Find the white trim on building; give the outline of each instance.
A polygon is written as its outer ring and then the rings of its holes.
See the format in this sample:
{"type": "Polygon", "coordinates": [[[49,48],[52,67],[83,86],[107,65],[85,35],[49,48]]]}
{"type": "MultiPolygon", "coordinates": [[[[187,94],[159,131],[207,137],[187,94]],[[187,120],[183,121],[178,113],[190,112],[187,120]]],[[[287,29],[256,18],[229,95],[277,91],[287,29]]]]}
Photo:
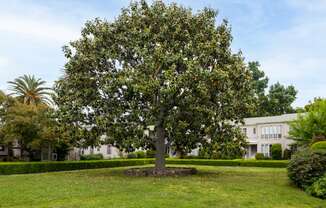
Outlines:
{"type": "Polygon", "coordinates": [[[270,156],[271,146],[274,144],[281,144],[283,152],[287,148],[289,148],[289,145],[294,142],[288,138],[289,127],[289,123],[297,118],[297,114],[283,114],[285,115],[275,116],[262,117],[246,118],[244,119],[244,123],[241,127],[248,138],[249,146],[247,149],[247,153],[245,158],[254,158],[257,153],[262,153],[268,157],[270,156]]]}

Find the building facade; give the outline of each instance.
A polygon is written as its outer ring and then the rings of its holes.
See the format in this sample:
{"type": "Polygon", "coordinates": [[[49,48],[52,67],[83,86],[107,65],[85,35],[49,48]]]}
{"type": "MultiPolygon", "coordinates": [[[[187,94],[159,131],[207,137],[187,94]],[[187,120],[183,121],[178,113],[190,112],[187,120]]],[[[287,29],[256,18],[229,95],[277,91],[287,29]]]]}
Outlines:
{"type": "Polygon", "coordinates": [[[285,115],[264,117],[245,118],[244,121],[245,124],[241,126],[242,131],[245,133],[248,139],[249,145],[246,152],[245,158],[255,158],[256,153],[261,153],[265,155],[263,156],[270,157],[271,155],[271,146],[274,144],[281,144],[283,152],[286,148],[290,149],[289,145],[294,141],[288,138],[289,127],[289,123],[297,118],[297,114],[283,114],[285,115]]]}

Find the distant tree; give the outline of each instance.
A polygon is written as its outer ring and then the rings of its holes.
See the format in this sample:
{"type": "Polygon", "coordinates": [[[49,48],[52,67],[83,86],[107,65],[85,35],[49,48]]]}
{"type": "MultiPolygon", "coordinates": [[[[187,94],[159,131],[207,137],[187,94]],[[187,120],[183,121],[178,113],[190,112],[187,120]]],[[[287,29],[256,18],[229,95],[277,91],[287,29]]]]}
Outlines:
{"type": "Polygon", "coordinates": [[[259,69],[260,65],[259,62],[255,61],[256,62],[248,62],[248,67],[251,73],[252,77],[252,87],[255,92],[256,96],[261,96],[265,95],[265,90],[268,86],[268,82],[269,80],[267,76],[266,77],[264,71],[259,69]]]}
{"type": "Polygon", "coordinates": [[[265,110],[271,115],[279,115],[287,113],[294,113],[295,111],[291,104],[295,101],[297,92],[294,87],[295,86],[289,85],[291,86],[286,87],[278,82],[277,83],[273,85],[270,87],[268,95],[267,94],[268,100],[268,105],[266,105],[267,109],[265,110]]]}
{"type": "Polygon", "coordinates": [[[18,78],[17,78],[13,81],[9,81],[10,87],[11,95],[15,96],[19,101],[25,104],[47,104],[51,103],[50,97],[51,93],[50,92],[51,88],[45,87],[46,82],[40,79],[36,79],[34,75],[24,75],[18,78]]]}
{"type": "Polygon", "coordinates": [[[248,117],[263,116],[267,115],[266,108],[265,109],[267,102],[268,104],[268,99],[266,95],[265,96],[265,91],[268,86],[268,82],[269,80],[268,78],[263,71],[259,69],[260,65],[259,62],[255,61],[257,62],[249,62],[248,64],[248,68],[250,71],[252,78],[251,84],[254,95],[254,108],[250,109],[250,110],[246,116],[248,117]]]}
{"type": "Polygon", "coordinates": [[[303,111],[306,112],[307,112],[312,108],[316,107],[316,104],[314,103],[318,103],[320,101],[326,100],[321,97],[315,97],[313,101],[308,101],[310,102],[306,105],[304,107],[303,111]]]}
{"type": "Polygon", "coordinates": [[[5,112],[2,116],[2,121],[0,125],[0,131],[2,136],[2,140],[9,144],[17,142],[21,150],[21,156],[30,157],[33,150],[40,150],[41,146],[46,144],[47,145],[56,143],[58,138],[55,131],[55,120],[49,119],[49,114],[51,110],[45,105],[29,105],[22,103],[16,101],[6,107],[5,112]]]}
{"type": "Polygon", "coordinates": [[[296,120],[290,124],[290,129],[289,133],[290,137],[296,141],[298,145],[305,146],[309,145],[317,141],[322,140],[326,140],[326,99],[318,99],[313,103],[311,103],[308,109],[308,112],[304,114],[300,114],[296,120]]]}
{"type": "Polygon", "coordinates": [[[56,83],[57,103],[61,122],[66,125],[76,127],[96,127],[97,136],[105,133],[109,142],[123,149],[140,147],[147,148],[155,146],[156,152],[155,170],[164,171],[165,167],[164,155],[167,142],[186,151],[195,143],[205,143],[209,137],[213,144],[223,142],[220,137],[226,128],[234,127],[241,122],[251,103],[250,73],[247,69],[240,53],[233,54],[230,46],[232,38],[229,26],[225,20],[219,27],[215,25],[216,12],[210,9],[205,9],[194,15],[191,10],[179,6],[175,4],[167,5],[160,1],[155,1],[149,6],[144,0],[139,3],[133,3],[125,9],[113,23],[97,19],[87,23],[82,31],[82,37],[64,48],[65,55],[68,61],[64,68],[65,76],[56,83]],[[154,133],[148,137],[144,135],[144,131],[149,126],[154,126],[154,133]],[[192,119],[185,119],[186,115],[192,119]],[[183,135],[185,139],[181,141],[183,135]]]}
{"type": "Polygon", "coordinates": [[[271,116],[284,114],[289,113],[293,113],[297,111],[290,105],[295,101],[296,97],[297,91],[292,85],[286,87],[286,86],[282,85],[278,82],[270,86],[269,91],[267,92],[268,83],[269,79],[265,75],[263,71],[259,69],[260,66],[258,62],[249,62],[248,67],[251,73],[252,79],[251,83],[254,93],[255,107],[249,111],[247,115],[248,117],[271,116]]]}

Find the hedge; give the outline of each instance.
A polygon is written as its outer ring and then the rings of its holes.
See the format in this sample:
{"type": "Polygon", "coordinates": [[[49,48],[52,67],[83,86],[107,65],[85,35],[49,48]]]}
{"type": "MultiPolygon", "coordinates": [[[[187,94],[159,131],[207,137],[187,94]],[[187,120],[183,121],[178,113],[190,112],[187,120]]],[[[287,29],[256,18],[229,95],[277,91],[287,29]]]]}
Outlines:
{"type": "Polygon", "coordinates": [[[282,168],[286,168],[288,164],[288,160],[240,160],[242,159],[236,160],[218,160],[198,159],[168,159],[166,164],[181,164],[196,165],[217,166],[233,166],[254,167],[267,167],[282,168]]]}
{"type": "MultiPolygon", "coordinates": [[[[87,169],[92,169],[105,168],[116,167],[133,166],[150,164],[154,164],[154,159],[112,159],[114,160],[74,161],[52,162],[6,162],[0,163],[0,175],[20,174],[33,173],[51,172],[58,171],[65,171],[87,169]]],[[[281,160],[220,160],[198,159],[167,159],[165,163],[170,164],[195,165],[218,166],[233,166],[256,167],[266,167],[285,168],[289,161],[281,160]]]]}
{"type": "Polygon", "coordinates": [[[90,169],[105,168],[116,167],[133,166],[151,164],[155,161],[152,159],[134,159],[130,160],[124,159],[115,159],[111,160],[79,161],[74,161],[52,162],[8,162],[0,163],[0,175],[20,174],[31,173],[53,172],[56,171],[68,171],[73,170],[90,169]]]}

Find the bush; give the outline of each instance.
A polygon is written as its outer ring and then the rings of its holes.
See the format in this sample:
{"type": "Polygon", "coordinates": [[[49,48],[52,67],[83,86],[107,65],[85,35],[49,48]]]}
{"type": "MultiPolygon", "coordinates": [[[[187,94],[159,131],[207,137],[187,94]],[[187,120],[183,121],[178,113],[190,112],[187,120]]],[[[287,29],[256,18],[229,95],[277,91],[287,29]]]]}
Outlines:
{"type": "Polygon", "coordinates": [[[266,159],[264,155],[265,154],[260,153],[256,153],[255,158],[257,160],[265,160],[266,159]]]}
{"type": "Polygon", "coordinates": [[[273,144],[271,148],[272,159],[275,160],[281,160],[282,158],[282,145],[280,144],[273,144]]]}
{"type": "Polygon", "coordinates": [[[326,141],[322,141],[314,143],[311,147],[312,150],[317,151],[326,151],[326,141]]]}
{"type": "Polygon", "coordinates": [[[292,158],[289,163],[288,168],[288,175],[291,180],[299,187],[304,189],[308,187],[314,183],[319,178],[325,174],[326,170],[326,153],[320,152],[314,152],[309,149],[305,149],[298,151],[292,158]]]}
{"type": "Polygon", "coordinates": [[[285,149],[283,153],[283,158],[284,160],[288,160],[291,159],[292,151],[289,149],[285,149]]]}
{"type": "Polygon", "coordinates": [[[154,158],[155,156],[155,151],[153,150],[147,150],[146,153],[146,158],[154,158]]]}
{"type": "Polygon", "coordinates": [[[326,175],[324,175],[324,176],[320,178],[311,185],[307,190],[307,192],[313,196],[324,199],[326,199],[326,175]]]}
{"type": "Polygon", "coordinates": [[[75,161],[53,162],[12,162],[0,163],[0,175],[20,174],[31,173],[53,172],[56,171],[68,171],[73,170],[90,169],[107,168],[114,167],[135,166],[142,165],[151,164],[155,161],[152,159],[135,159],[131,160],[125,159],[116,159],[114,160],[105,160],[83,161],[75,161]]]}
{"type": "Polygon", "coordinates": [[[138,159],[139,158],[145,158],[145,152],[143,151],[139,151],[135,152],[135,153],[138,159]]]}
{"type": "Polygon", "coordinates": [[[288,163],[288,161],[281,160],[277,161],[267,160],[262,160],[258,161],[254,160],[244,160],[240,159],[234,160],[222,160],[202,159],[167,159],[166,162],[168,164],[173,164],[192,165],[196,165],[217,166],[234,166],[255,167],[266,167],[283,168],[287,167],[288,163]]]}
{"type": "Polygon", "coordinates": [[[137,158],[137,154],[133,152],[132,153],[128,153],[127,156],[127,158],[132,159],[133,158],[137,158]]]}
{"type": "Polygon", "coordinates": [[[80,160],[101,160],[103,159],[103,155],[99,153],[100,154],[96,154],[82,155],[80,156],[80,160]]]}

